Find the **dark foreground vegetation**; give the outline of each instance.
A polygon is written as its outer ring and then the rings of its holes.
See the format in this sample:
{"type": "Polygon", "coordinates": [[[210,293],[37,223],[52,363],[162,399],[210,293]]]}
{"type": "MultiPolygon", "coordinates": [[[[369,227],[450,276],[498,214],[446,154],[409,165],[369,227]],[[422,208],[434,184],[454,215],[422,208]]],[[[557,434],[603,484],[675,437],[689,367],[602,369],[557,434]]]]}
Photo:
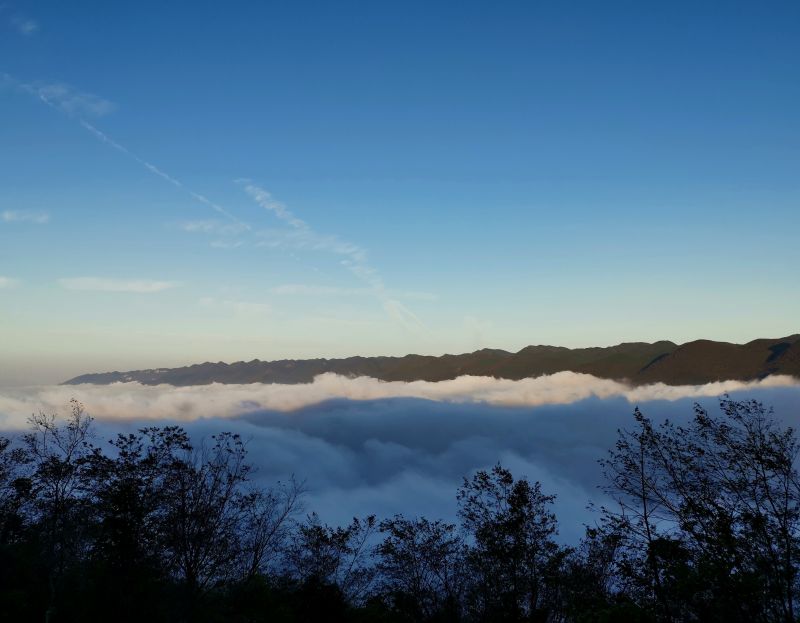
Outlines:
{"type": "Polygon", "coordinates": [[[349,526],[329,527],[302,508],[303,486],[291,480],[267,490],[254,487],[243,441],[226,432],[195,448],[179,427],[149,428],[102,443],[93,439],[91,421],[76,402],[64,424],[43,413],[32,417],[30,433],[16,440],[0,439],[0,621],[221,621],[497,622],[510,621],[732,621],[753,622],[796,621],[798,598],[800,483],[795,467],[799,447],[793,431],[781,427],[759,403],[722,400],[719,416],[698,408],[688,426],[654,425],[637,409],[630,429],[619,433],[618,443],[601,463],[608,506],[597,509],[597,520],[577,547],[558,545],[552,495],[499,465],[465,480],[458,492],[459,526],[417,517],[355,518],[349,526]]]}

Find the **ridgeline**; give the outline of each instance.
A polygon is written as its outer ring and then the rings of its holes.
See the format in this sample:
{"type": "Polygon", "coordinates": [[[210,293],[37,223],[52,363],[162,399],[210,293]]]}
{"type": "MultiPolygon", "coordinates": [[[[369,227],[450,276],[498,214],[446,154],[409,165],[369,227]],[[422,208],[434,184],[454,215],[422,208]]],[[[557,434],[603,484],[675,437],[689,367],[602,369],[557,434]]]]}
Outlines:
{"type": "Polygon", "coordinates": [[[69,380],[63,384],[108,384],[118,382],[137,382],[147,385],[167,384],[177,386],[203,385],[213,383],[235,384],[264,383],[298,384],[311,382],[315,376],[329,372],[351,377],[366,376],[387,381],[443,381],[464,375],[485,376],[515,380],[566,371],[590,374],[600,378],[624,381],[637,385],[660,382],[670,385],[698,384],[726,380],[750,381],[778,374],[800,377],[800,334],[776,339],[759,339],[743,344],[698,340],[679,345],[669,341],[625,343],[614,346],[570,349],[552,346],[528,346],[516,353],[495,349],[485,349],[458,355],[427,356],[411,354],[401,357],[352,357],[348,358],[235,362],[230,364],[209,362],[178,368],[85,374],[69,380]]]}

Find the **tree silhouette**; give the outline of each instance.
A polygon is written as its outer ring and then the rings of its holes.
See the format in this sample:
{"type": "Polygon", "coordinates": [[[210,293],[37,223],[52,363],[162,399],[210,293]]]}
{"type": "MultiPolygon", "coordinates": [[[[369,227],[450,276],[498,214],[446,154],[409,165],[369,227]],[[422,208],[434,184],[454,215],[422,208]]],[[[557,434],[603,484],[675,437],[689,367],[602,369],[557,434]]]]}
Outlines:
{"type": "Polygon", "coordinates": [[[255,486],[244,440],[225,432],[193,445],[185,430],[174,426],[144,428],[96,446],[90,419],[74,401],[64,422],[42,412],[32,417],[30,432],[17,438],[0,438],[0,621],[63,621],[233,622],[290,621],[454,623],[543,621],[561,623],[716,621],[782,623],[796,620],[800,550],[800,479],[797,472],[798,444],[794,431],[779,424],[773,413],[758,402],[723,399],[716,416],[697,406],[689,424],[653,423],[636,408],[631,429],[620,431],[616,445],[601,462],[609,504],[600,510],[598,522],[575,547],[558,546],[552,494],[499,464],[468,477],[456,494],[461,525],[399,515],[382,521],[371,515],[344,526],[326,526],[313,512],[300,522],[304,486],[292,479],[268,488],[255,486]]]}
{"type": "Polygon", "coordinates": [[[381,581],[382,591],[395,610],[401,613],[406,621],[456,621],[460,619],[466,576],[463,569],[466,558],[466,546],[454,525],[422,518],[412,520],[398,516],[381,522],[380,531],[386,536],[376,549],[378,559],[377,568],[381,581]]]}
{"type": "Polygon", "coordinates": [[[376,516],[369,516],[363,519],[354,518],[349,525],[342,527],[332,527],[321,523],[318,516],[312,512],[305,523],[299,525],[287,550],[287,563],[290,574],[304,584],[311,583],[338,587],[346,600],[352,603],[360,603],[366,599],[374,581],[374,572],[370,558],[370,540],[377,528],[376,516]]]}
{"type": "Polygon", "coordinates": [[[555,496],[542,494],[540,483],[531,483],[524,479],[515,480],[511,472],[498,464],[489,471],[479,471],[470,480],[466,479],[457,496],[463,526],[473,540],[467,558],[473,577],[473,585],[469,596],[471,613],[479,620],[492,621],[512,621],[546,619],[548,607],[548,581],[552,571],[552,564],[559,550],[553,538],[557,531],[556,517],[550,509],[555,496]]]}
{"type": "Polygon", "coordinates": [[[618,506],[605,509],[606,528],[623,538],[624,574],[641,593],[642,600],[652,606],[664,620],[687,620],[794,621],[797,593],[798,528],[800,520],[798,476],[795,466],[799,450],[793,429],[780,429],[771,413],[758,402],[736,402],[726,398],[721,401],[722,417],[714,417],[697,405],[693,421],[685,427],[666,422],[656,428],[637,408],[634,431],[621,431],[617,444],[603,463],[608,483],[606,490],[618,506]]]}

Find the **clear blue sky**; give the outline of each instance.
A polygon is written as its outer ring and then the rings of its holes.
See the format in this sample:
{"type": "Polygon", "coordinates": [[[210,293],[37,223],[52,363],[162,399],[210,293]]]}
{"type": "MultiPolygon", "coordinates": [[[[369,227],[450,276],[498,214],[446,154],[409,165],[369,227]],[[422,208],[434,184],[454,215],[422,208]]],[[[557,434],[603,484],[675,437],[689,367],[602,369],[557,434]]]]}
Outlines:
{"type": "Polygon", "coordinates": [[[0,382],[55,380],[89,370],[259,358],[458,352],[488,346],[515,350],[527,344],[599,345],[638,340],[710,338],[737,341],[797,332],[800,204],[800,3],[484,2],[87,2],[5,2],[0,16],[0,382]]]}

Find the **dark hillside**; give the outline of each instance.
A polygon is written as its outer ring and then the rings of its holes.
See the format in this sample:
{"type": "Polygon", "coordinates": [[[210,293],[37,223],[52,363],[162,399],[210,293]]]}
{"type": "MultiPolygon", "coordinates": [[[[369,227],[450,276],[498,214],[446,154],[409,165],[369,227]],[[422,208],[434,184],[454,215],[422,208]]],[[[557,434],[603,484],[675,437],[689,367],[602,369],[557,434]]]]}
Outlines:
{"type": "Polygon", "coordinates": [[[99,384],[133,381],[148,385],[167,384],[182,386],[215,383],[239,384],[254,383],[308,383],[319,374],[330,372],[352,377],[367,376],[388,381],[442,381],[466,375],[519,379],[566,371],[585,373],[602,378],[624,380],[637,384],[660,382],[671,385],[696,384],[722,380],[753,380],[776,374],[785,374],[800,377],[800,334],[783,338],[755,340],[743,345],[705,340],[699,340],[680,345],[667,341],[651,343],[625,343],[614,346],[573,349],[542,345],[526,347],[516,353],[495,349],[486,349],[459,355],[428,356],[412,354],[401,357],[353,357],[341,359],[322,359],[236,362],[231,364],[208,362],[180,368],[87,374],[68,380],[66,384],[94,383],[99,384]]]}

